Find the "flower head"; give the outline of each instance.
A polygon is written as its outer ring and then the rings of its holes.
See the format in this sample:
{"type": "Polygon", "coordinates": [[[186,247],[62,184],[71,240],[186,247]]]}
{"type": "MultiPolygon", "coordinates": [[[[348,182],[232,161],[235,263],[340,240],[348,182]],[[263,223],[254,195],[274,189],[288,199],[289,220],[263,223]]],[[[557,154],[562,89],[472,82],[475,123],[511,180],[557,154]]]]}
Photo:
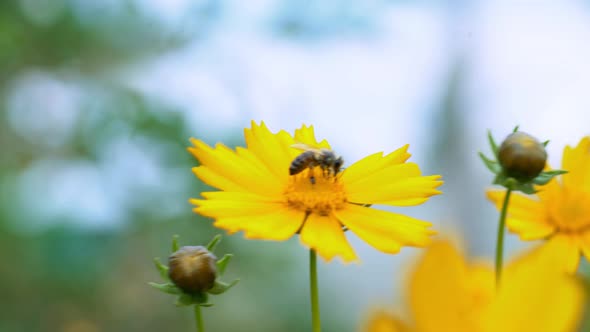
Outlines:
{"type": "Polygon", "coordinates": [[[545,185],[557,176],[566,173],[566,171],[560,170],[544,170],[547,158],[547,154],[545,148],[549,141],[541,143],[534,137],[526,133],[518,131],[518,125],[514,130],[502,143],[500,147],[498,147],[490,131],[488,133],[488,139],[493,154],[493,158],[489,158],[481,152],[479,154],[486,167],[495,175],[493,183],[504,187],[509,190],[519,191],[527,194],[531,194],[535,193],[535,186],[545,185]]]}
{"type": "Polygon", "coordinates": [[[200,246],[185,246],[179,248],[178,241],[178,236],[173,236],[172,247],[172,253],[169,258],[169,266],[166,266],[160,262],[158,258],[154,259],[155,266],[160,273],[161,278],[166,282],[160,283],[149,282],[151,286],[163,292],[177,296],[176,305],[181,306],[197,305],[198,306],[211,306],[212,304],[208,302],[208,294],[218,295],[225,292],[238,283],[239,279],[236,279],[229,284],[222,281],[217,278],[223,275],[228,264],[233,255],[227,254],[218,260],[212,252],[221,239],[221,235],[216,235],[206,247],[200,246]]]}
{"type": "Polygon", "coordinates": [[[303,170],[296,172],[291,171],[293,161],[304,153],[295,147],[302,144],[318,150],[332,150],[326,140],[318,142],[315,137],[313,127],[304,126],[296,131],[293,136],[284,131],[272,134],[263,122],[259,125],[253,122],[251,128],[245,129],[246,148],[238,147],[233,150],[219,143],[213,148],[196,139],[191,139],[193,146],[188,149],[201,163],[192,170],[202,181],[220,190],[216,192],[204,192],[201,199],[191,199],[196,212],[215,219],[214,225],[231,233],[242,231],[247,239],[286,240],[298,233],[303,244],[313,249],[327,261],[338,255],[345,261],[357,260],[357,256],[344,235],[344,227],[374,247],[386,253],[397,253],[402,246],[425,246],[434,232],[429,229],[429,223],[400,214],[369,208],[373,204],[404,206],[417,205],[426,201],[429,197],[441,193],[436,188],[442,184],[438,175],[422,176],[417,164],[405,162],[411,156],[407,152],[407,145],[387,155],[380,153],[373,154],[351,165],[341,172],[328,168],[317,155],[314,162],[307,162],[303,170]]]}
{"type": "Polygon", "coordinates": [[[185,292],[190,293],[194,293],[203,292],[211,289],[214,285],[217,274],[216,262],[217,258],[203,246],[183,246],[169,256],[169,268],[168,275],[170,279],[174,284],[185,292]]]}
{"type": "MultiPolygon", "coordinates": [[[[563,260],[567,263],[567,269],[571,272],[576,270],[582,253],[590,260],[590,137],[584,137],[575,148],[567,146],[563,152],[562,167],[568,173],[550,181],[547,185],[537,188],[540,190],[534,195],[528,195],[516,194],[512,196],[508,211],[507,226],[512,232],[516,233],[524,240],[548,239],[546,245],[548,250],[559,251],[563,260]]],[[[503,191],[492,190],[487,192],[487,197],[500,209],[503,196],[503,191]]]]}
{"type": "Polygon", "coordinates": [[[501,165],[506,172],[508,176],[525,181],[529,181],[537,177],[545,167],[547,156],[544,145],[535,138],[528,134],[520,131],[516,131],[511,134],[504,140],[499,149],[498,154],[498,159],[501,165]]]}
{"type": "Polygon", "coordinates": [[[373,315],[364,329],[367,332],[504,332],[534,331],[539,332],[562,332],[575,331],[583,313],[584,293],[582,285],[555,267],[557,257],[536,251],[520,258],[508,266],[505,277],[500,288],[496,291],[493,269],[485,264],[465,262],[460,252],[449,243],[440,241],[433,244],[419,261],[410,276],[407,298],[407,304],[413,320],[403,321],[395,315],[380,310],[373,315]]]}

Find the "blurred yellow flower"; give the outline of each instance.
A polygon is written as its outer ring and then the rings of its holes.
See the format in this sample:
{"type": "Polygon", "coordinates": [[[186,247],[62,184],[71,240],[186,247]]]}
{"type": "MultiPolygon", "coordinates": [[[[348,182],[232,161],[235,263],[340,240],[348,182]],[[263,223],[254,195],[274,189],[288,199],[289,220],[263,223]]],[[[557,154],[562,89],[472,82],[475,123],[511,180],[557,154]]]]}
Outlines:
{"type": "Polygon", "coordinates": [[[559,269],[555,268],[555,264],[559,258],[539,251],[526,255],[509,265],[498,291],[495,290],[494,269],[483,264],[470,264],[465,262],[460,252],[448,242],[435,242],[426,252],[410,275],[407,300],[411,317],[406,323],[395,315],[384,311],[376,311],[363,328],[364,332],[518,332],[526,331],[545,332],[575,332],[583,313],[584,293],[582,285],[559,269]]]}
{"type": "Polygon", "coordinates": [[[431,196],[441,193],[436,188],[442,184],[439,175],[422,176],[418,164],[405,162],[411,156],[407,152],[407,145],[385,156],[381,153],[373,154],[351,165],[343,171],[336,174],[324,172],[317,166],[294,175],[289,174],[290,165],[295,158],[303,152],[292,147],[301,143],[316,148],[331,149],[327,141],[316,142],[313,127],[304,126],[295,131],[294,137],[286,132],[271,133],[264,123],[258,124],[252,122],[252,127],[245,130],[246,148],[237,147],[235,151],[219,143],[213,148],[196,139],[191,139],[193,146],[188,149],[201,163],[192,170],[202,181],[221,190],[217,192],[202,192],[203,199],[191,199],[196,212],[215,219],[214,225],[231,233],[242,231],[247,239],[286,240],[298,232],[303,244],[313,249],[327,261],[338,255],[346,262],[357,260],[356,254],[346,239],[343,226],[377,249],[387,253],[397,253],[402,246],[425,246],[434,232],[429,229],[430,223],[395,213],[369,208],[369,204],[408,206],[421,204],[431,196]],[[313,173],[315,181],[310,181],[313,173]]]}
{"type": "MultiPolygon", "coordinates": [[[[569,172],[561,177],[560,181],[555,179],[544,186],[536,187],[539,192],[529,196],[518,193],[512,195],[508,210],[507,226],[509,230],[519,235],[522,240],[548,239],[546,250],[559,251],[566,268],[569,272],[576,272],[582,252],[590,260],[590,137],[584,137],[576,147],[572,148],[568,146],[564,149],[561,168],[569,172]]],[[[487,196],[500,210],[505,191],[498,190],[487,191],[487,196]]]]}

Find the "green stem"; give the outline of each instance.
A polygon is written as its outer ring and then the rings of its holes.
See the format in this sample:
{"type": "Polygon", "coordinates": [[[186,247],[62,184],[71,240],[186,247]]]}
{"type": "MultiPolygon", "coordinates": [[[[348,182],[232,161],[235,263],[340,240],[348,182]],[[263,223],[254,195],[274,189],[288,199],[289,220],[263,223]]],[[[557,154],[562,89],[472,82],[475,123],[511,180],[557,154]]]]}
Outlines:
{"type": "Polygon", "coordinates": [[[495,268],[496,274],[496,284],[500,283],[503,265],[503,253],[504,241],[505,225],[510,196],[513,189],[507,189],[504,199],[500,215],[498,233],[497,237],[496,256],[495,268]]]}
{"type": "Polygon", "coordinates": [[[201,308],[199,305],[195,305],[194,308],[194,312],[196,323],[197,328],[197,332],[204,332],[204,326],[201,312],[201,308]]]}
{"type": "Polygon", "coordinates": [[[321,332],[320,310],[319,303],[318,283],[317,278],[317,261],[316,252],[312,249],[310,249],[309,263],[310,267],[310,290],[311,300],[312,322],[312,332],[321,332]]]}

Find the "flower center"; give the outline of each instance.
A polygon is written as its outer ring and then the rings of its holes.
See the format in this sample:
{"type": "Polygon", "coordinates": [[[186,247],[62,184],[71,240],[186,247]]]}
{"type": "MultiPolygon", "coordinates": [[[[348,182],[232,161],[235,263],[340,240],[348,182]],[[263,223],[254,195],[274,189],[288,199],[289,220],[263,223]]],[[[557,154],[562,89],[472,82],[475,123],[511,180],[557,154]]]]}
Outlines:
{"type": "Polygon", "coordinates": [[[558,226],[561,231],[570,232],[580,231],[586,229],[590,229],[590,194],[582,191],[572,191],[564,188],[562,193],[550,207],[550,215],[554,224],[558,226]]]}
{"type": "Polygon", "coordinates": [[[339,174],[335,175],[324,172],[318,166],[310,170],[306,170],[290,177],[290,181],[284,193],[287,203],[289,207],[309,213],[316,213],[323,216],[327,216],[333,211],[343,208],[347,202],[346,194],[342,184],[339,180],[339,174]]]}

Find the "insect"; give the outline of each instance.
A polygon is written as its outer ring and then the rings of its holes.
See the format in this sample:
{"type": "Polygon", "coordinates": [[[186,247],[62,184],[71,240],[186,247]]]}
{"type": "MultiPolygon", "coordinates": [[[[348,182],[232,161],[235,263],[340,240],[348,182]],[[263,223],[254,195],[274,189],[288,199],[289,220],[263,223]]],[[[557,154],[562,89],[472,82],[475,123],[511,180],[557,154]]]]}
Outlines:
{"type": "MultiPolygon", "coordinates": [[[[299,143],[291,146],[294,148],[304,151],[292,161],[289,170],[290,175],[295,175],[302,172],[307,168],[311,169],[316,166],[318,166],[323,170],[324,174],[328,173],[334,175],[338,173],[343,164],[343,160],[341,156],[336,155],[334,151],[324,148],[314,148],[307,145],[299,143]]],[[[310,179],[313,185],[315,183],[315,179],[312,174],[310,179]]]]}

